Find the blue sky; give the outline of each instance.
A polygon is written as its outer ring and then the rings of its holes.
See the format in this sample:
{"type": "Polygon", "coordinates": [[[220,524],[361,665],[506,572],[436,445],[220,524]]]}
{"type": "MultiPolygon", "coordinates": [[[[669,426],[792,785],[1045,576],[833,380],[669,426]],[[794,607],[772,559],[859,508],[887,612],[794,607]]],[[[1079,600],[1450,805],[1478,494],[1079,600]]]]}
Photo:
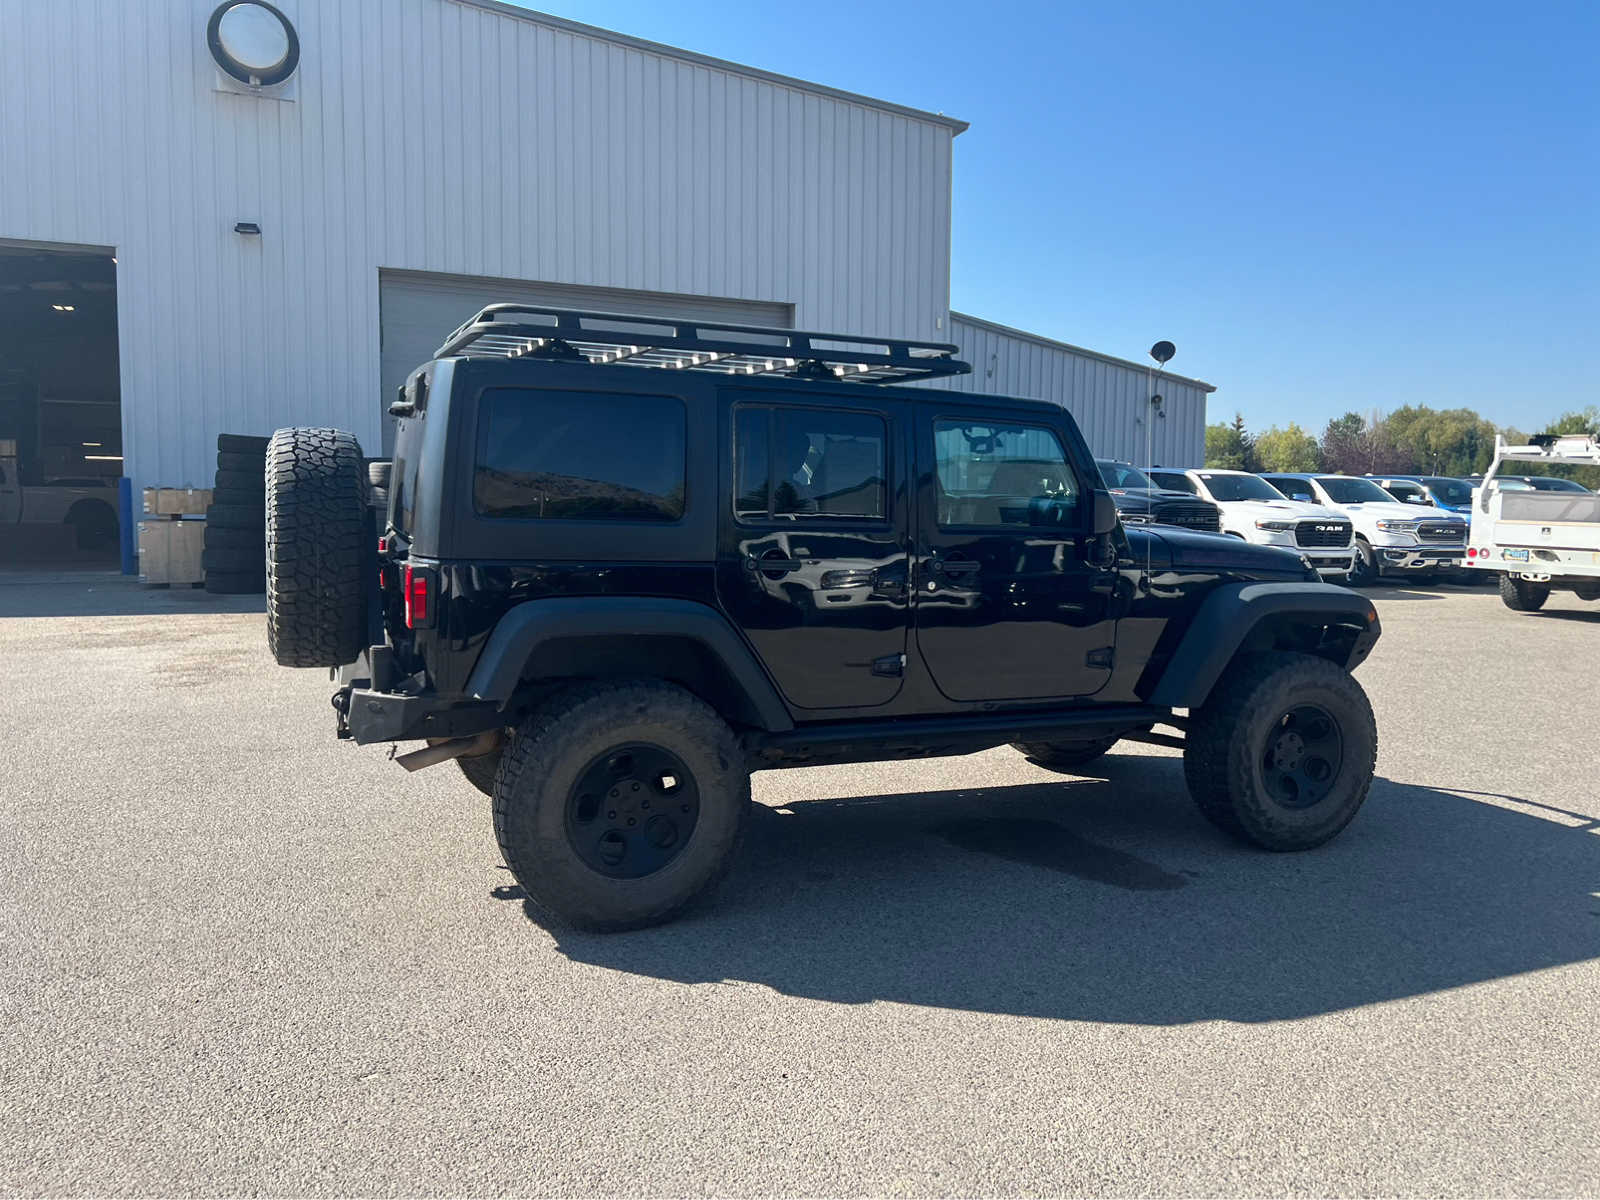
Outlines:
{"type": "Polygon", "coordinates": [[[1475,407],[1495,421],[1533,428],[1558,411],[1600,402],[1595,360],[1600,324],[1600,4],[1077,4],[904,2],[775,4],[708,0],[549,0],[532,8],[971,121],[955,144],[953,308],[1136,360],[1159,337],[1179,346],[1171,369],[1216,383],[1211,420],[1242,412],[1255,430],[1294,420],[1317,431],[1337,413],[1421,404],[1475,407]]]}

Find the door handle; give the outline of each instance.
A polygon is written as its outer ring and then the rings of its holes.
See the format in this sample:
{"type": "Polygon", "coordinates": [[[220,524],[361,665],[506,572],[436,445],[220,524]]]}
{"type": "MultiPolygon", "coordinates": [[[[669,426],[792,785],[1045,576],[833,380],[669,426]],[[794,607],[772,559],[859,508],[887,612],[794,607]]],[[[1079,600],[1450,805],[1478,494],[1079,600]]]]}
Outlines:
{"type": "Polygon", "coordinates": [[[774,578],[782,574],[797,570],[805,565],[802,560],[785,557],[778,551],[770,551],[759,559],[749,555],[744,562],[747,570],[760,572],[774,578]]]}
{"type": "Polygon", "coordinates": [[[963,560],[938,560],[935,565],[937,570],[951,576],[976,574],[980,568],[980,564],[976,561],[961,559],[963,560]]]}

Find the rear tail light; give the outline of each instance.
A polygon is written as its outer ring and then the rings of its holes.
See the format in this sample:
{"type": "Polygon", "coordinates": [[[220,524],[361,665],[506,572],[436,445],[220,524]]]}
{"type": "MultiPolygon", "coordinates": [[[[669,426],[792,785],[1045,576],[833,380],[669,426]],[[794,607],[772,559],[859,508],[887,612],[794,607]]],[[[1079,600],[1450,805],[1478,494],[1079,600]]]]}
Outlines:
{"type": "Polygon", "coordinates": [[[412,629],[432,627],[435,615],[434,610],[435,597],[434,574],[430,568],[414,567],[408,564],[404,570],[404,607],[406,626],[412,629]]]}

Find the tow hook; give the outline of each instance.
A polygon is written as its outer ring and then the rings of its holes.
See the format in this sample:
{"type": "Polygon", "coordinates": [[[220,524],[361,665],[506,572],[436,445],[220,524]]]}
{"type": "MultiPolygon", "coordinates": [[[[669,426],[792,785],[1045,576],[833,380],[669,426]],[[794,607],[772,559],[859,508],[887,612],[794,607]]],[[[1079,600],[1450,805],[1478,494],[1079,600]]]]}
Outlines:
{"type": "Polygon", "coordinates": [[[470,737],[461,737],[449,739],[430,739],[426,747],[394,757],[394,761],[410,772],[415,771],[460,757],[475,757],[491,753],[498,748],[503,737],[503,730],[491,729],[470,737]]]}

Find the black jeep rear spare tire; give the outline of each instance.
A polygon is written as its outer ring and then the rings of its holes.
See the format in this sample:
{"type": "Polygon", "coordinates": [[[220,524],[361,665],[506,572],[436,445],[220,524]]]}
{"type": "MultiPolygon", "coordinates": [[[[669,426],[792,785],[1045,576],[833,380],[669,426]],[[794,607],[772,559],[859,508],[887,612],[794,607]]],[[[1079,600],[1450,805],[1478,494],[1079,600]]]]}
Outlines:
{"type": "Polygon", "coordinates": [[[1278,651],[1243,656],[1230,666],[1204,705],[1191,716],[1184,755],[1185,776],[1192,796],[1204,816],[1216,826],[1246,842],[1274,851],[1308,850],[1333,838],[1351,821],[1368,794],[1375,765],[1377,734],[1371,706],[1360,684],[1340,665],[1310,654],[1278,651]]]}
{"type": "Polygon", "coordinates": [[[266,458],[266,562],[269,646],[278,664],[293,667],[332,667],[354,661],[366,641],[366,586],[375,569],[375,547],[365,544],[366,477],[360,447],[353,434],[333,429],[289,428],[274,433],[266,458]]]}
{"type": "Polygon", "coordinates": [[[603,931],[643,927],[668,919],[722,877],[742,835],[750,803],[749,776],[742,749],[733,732],[706,703],[682,689],[658,680],[582,684],[553,697],[514,730],[494,785],[494,827],[505,860],[539,913],[578,928],[603,931]]]}

